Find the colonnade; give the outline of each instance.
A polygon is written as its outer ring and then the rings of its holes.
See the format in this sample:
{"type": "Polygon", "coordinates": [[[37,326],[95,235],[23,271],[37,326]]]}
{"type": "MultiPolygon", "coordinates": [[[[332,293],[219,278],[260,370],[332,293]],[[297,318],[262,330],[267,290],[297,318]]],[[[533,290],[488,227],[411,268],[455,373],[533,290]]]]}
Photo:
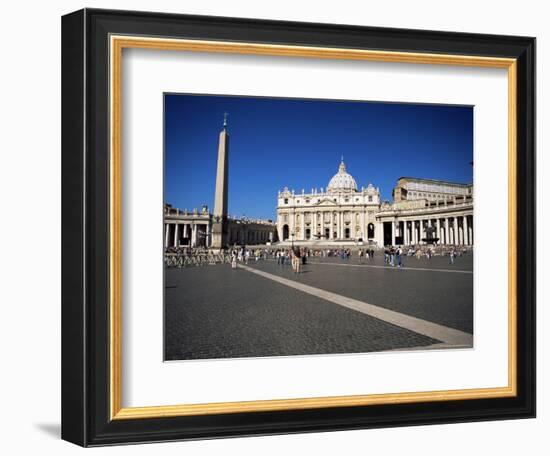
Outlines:
{"type": "Polygon", "coordinates": [[[190,246],[195,247],[199,245],[207,246],[211,240],[211,225],[208,223],[199,223],[172,222],[164,224],[165,234],[164,244],[165,248],[170,247],[180,247],[182,239],[190,239],[190,246]]]}
{"type": "Polygon", "coordinates": [[[396,237],[401,237],[404,245],[412,245],[424,243],[423,239],[427,238],[426,227],[432,227],[436,229],[432,237],[438,238],[438,244],[464,245],[473,245],[474,241],[473,236],[473,215],[457,215],[452,217],[429,217],[410,219],[405,218],[392,221],[392,245],[396,245],[396,237]]]}

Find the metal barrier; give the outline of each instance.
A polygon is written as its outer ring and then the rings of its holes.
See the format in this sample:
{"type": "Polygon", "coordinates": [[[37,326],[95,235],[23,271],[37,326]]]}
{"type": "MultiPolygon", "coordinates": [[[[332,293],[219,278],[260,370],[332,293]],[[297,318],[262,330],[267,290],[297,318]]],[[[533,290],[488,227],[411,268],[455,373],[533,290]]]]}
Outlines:
{"type": "Polygon", "coordinates": [[[212,253],[201,253],[190,255],[182,253],[165,253],[164,257],[165,267],[179,268],[221,264],[231,263],[231,257],[229,254],[219,253],[216,254],[212,253]]]}

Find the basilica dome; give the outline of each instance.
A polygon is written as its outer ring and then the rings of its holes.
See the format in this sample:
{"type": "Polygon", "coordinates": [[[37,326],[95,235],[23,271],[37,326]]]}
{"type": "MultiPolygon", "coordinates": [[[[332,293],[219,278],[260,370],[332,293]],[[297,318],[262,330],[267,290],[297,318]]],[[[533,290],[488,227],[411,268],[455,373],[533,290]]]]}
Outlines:
{"type": "Polygon", "coordinates": [[[342,159],[339,168],[338,173],[333,176],[328,185],[327,190],[332,192],[343,191],[357,191],[357,185],[355,179],[351,175],[347,173],[345,165],[342,159]]]}

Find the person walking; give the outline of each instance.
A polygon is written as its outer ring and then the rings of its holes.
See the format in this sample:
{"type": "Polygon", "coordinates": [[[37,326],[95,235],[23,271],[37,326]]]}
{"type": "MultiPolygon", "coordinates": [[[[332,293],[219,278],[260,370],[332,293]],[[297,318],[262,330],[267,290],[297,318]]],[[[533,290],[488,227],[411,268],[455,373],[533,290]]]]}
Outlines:
{"type": "Polygon", "coordinates": [[[237,253],[233,250],[231,258],[231,265],[232,269],[236,269],[237,267],[237,253]]]}

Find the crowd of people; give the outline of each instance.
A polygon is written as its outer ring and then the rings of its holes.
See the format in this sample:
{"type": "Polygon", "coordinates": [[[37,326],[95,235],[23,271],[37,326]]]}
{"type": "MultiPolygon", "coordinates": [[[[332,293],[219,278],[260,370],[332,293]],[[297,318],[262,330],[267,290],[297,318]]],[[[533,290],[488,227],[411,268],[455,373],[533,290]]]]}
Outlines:
{"type": "MultiPolygon", "coordinates": [[[[340,248],[314,249],[296,245],[285,248],[278,248],[264,246],[256,248],[242,246],[238,246],[219,252],[216,256],[216,262],[231,263],[232,268],[236,268],[238,263],[247,264],[261,260],[275,260],[278,265],[291,265],[294,273],[300,273],[303,265],[307,264],[308,258],[338,258],[344,261],[348,261],[355,256],[359,264],[373,260],[378,251],[384,253],[384,263],[394,267],[403,267],[403,257],[425,258],[430,259],[434,256],[445,256],[449,258],[450,263],[454,264],[456,258],[462,256],[468,251],[464,248],[449,246],[422,245],[416,246],[386,246],[382,249],[366,248],[340,248]]],[[[165,250],[167,255],[190,258],[211,258],[212,251],[204,247],[197,247],[193,248],[185,246],[179,247],[170,247],[165,250]]]]}

